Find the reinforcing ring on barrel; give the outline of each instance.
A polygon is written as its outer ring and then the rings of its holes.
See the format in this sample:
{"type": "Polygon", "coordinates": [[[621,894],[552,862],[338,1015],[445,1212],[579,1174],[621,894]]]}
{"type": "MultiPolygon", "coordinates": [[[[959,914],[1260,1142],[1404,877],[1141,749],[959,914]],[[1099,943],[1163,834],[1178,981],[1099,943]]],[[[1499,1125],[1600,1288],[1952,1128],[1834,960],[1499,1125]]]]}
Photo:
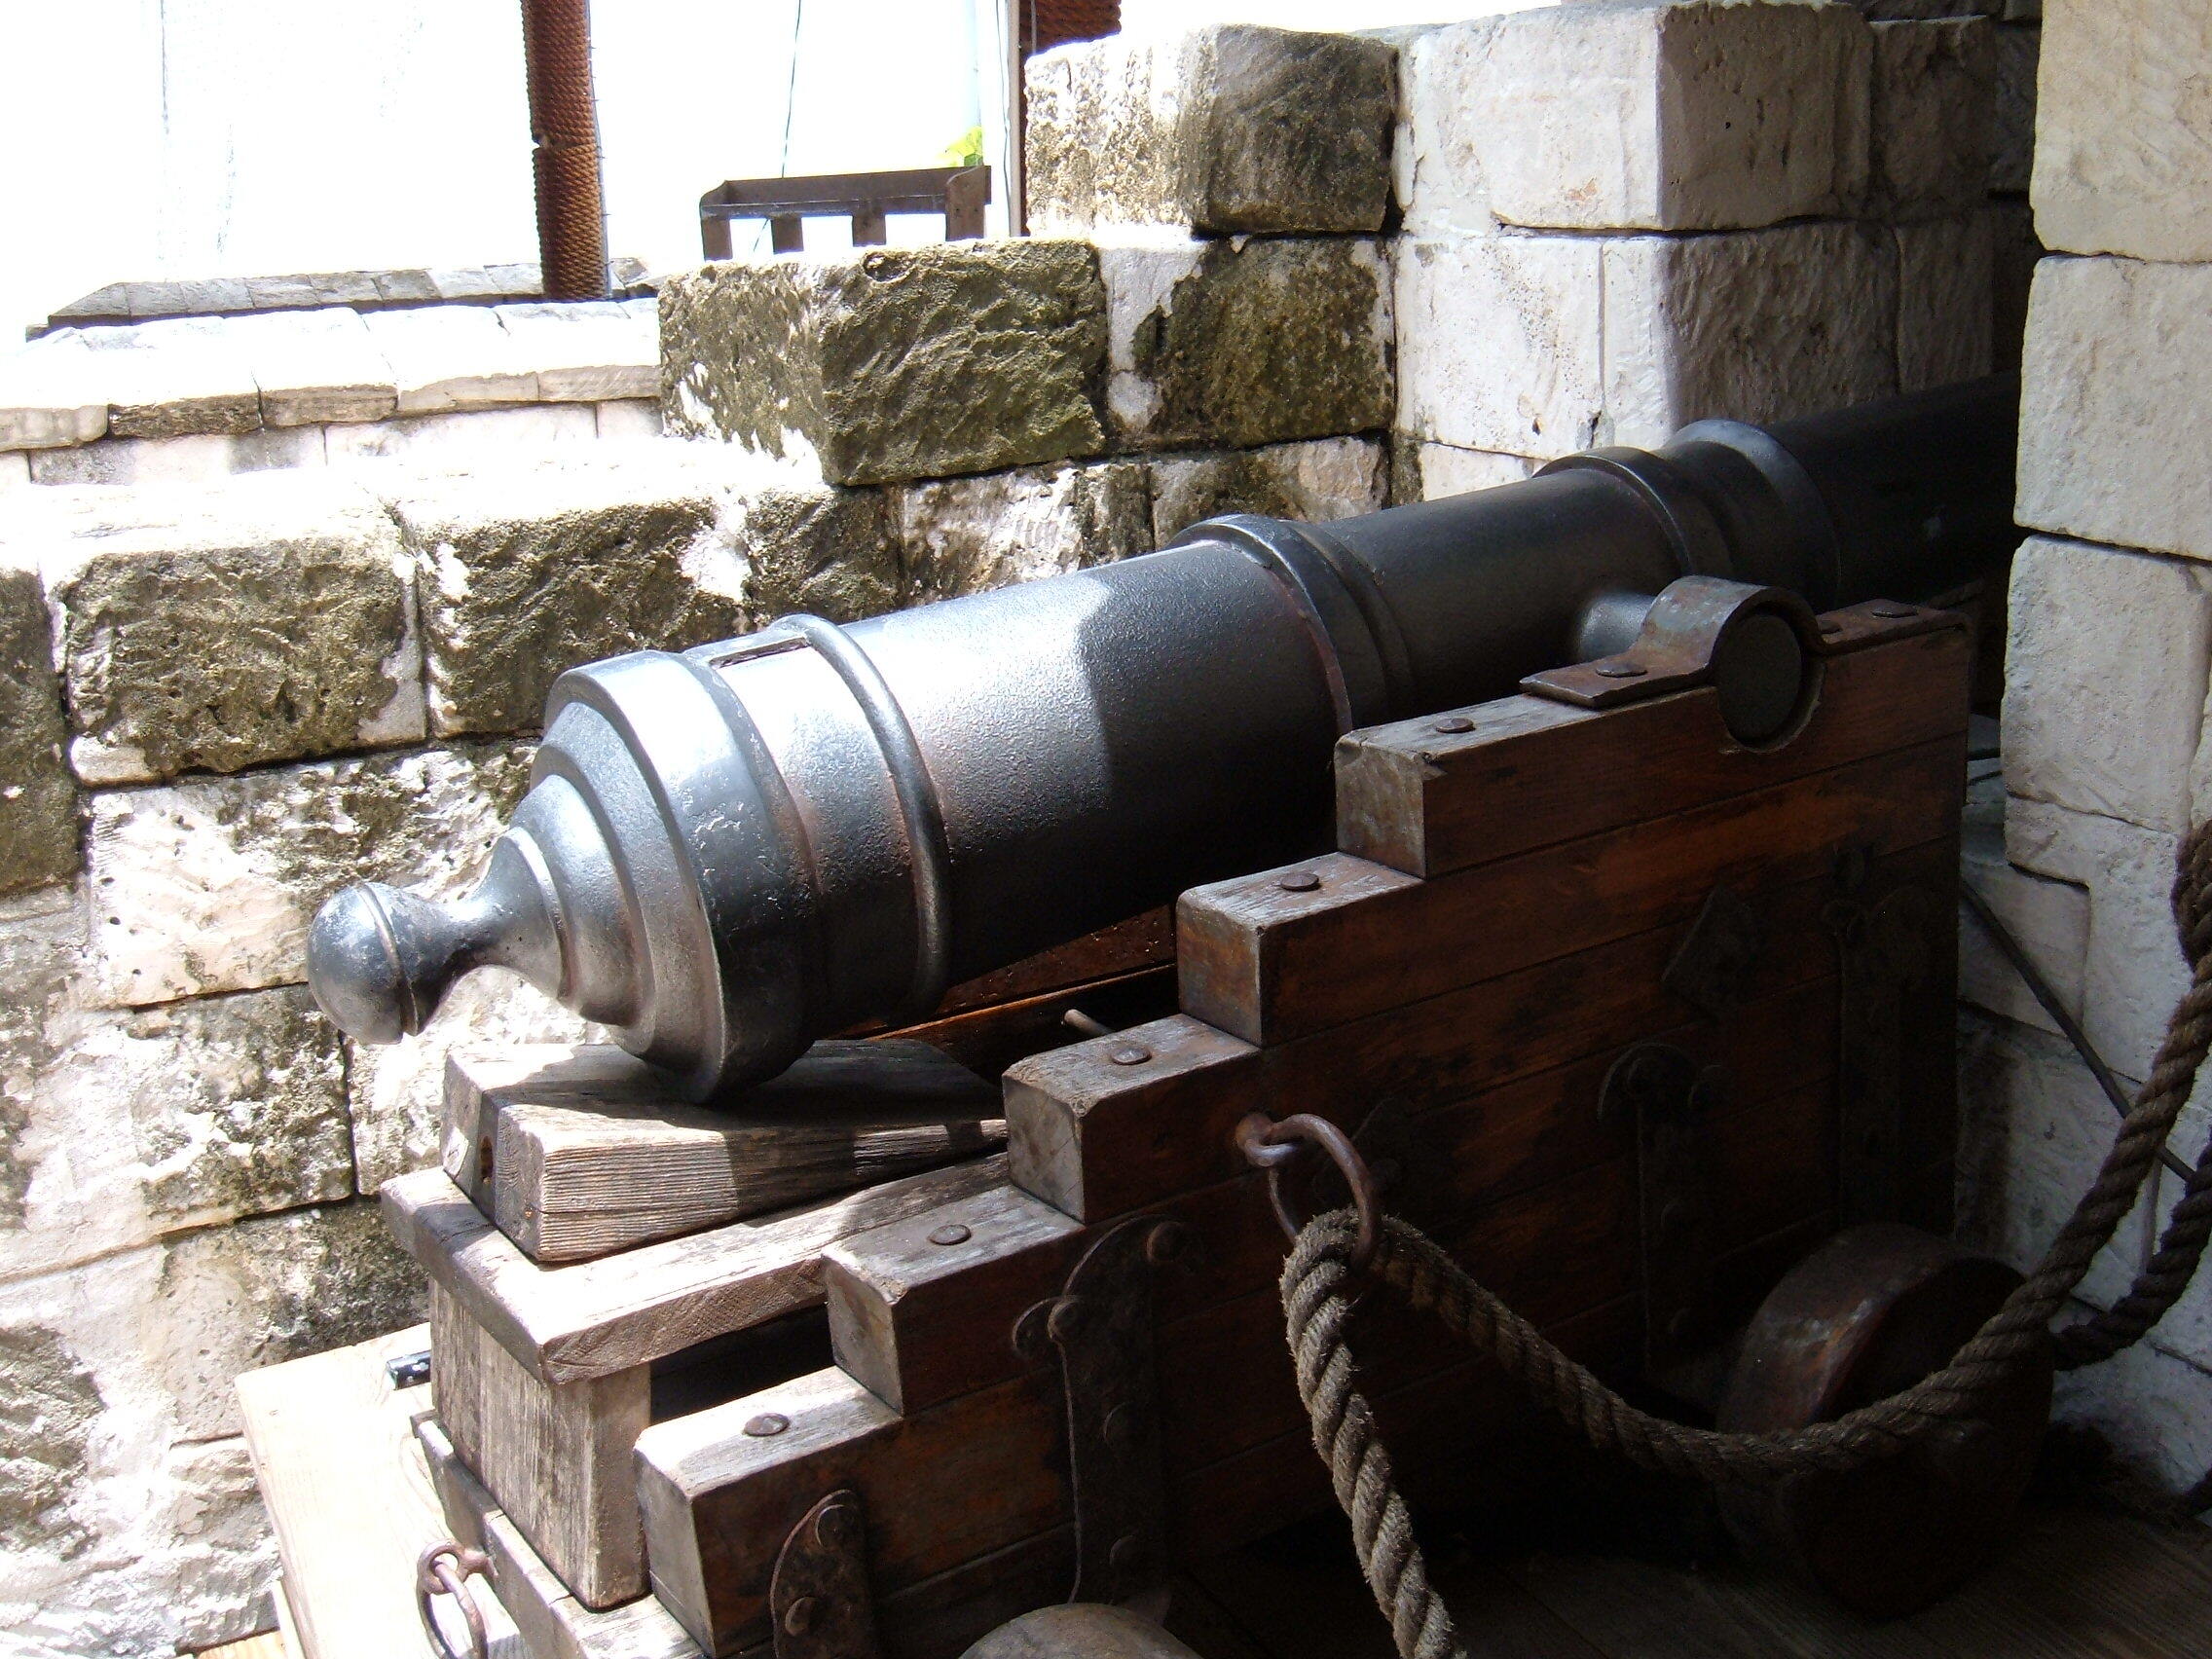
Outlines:
{"type": "Polygon", "coordinates": [[[1278,1122],[1258,1111],[1243,1117],[1234,1132],[1233,1141],[1251,1165],[1267,1170],[1270,1201],[1286,1237],[1295,1245],[1304,1230],[1283,1192],[1282,1171],[1298,1156],[1303,1143],[1318,1146],[1333,1162],[1350,1190],[1359,1227],[1346,1264],[1355,1272],[1364,1272],[1373,1261],[1380,1239],[1380,1193],[1376,1178],[1347,1135],[1333,1124],[1310,1114],[1297,1114],[1278,1122]]]}
{"type": "Polygon", "coordinates": [[[466,1659],[488,1659],[488,1639],[483,1614],[466,1588],[466,1577],[488,1573],[490,1558],[482,1551],[446,1540],[428,1547],[419,1560],[416,1577],[416,1600],[421,1622],[434,1651],[448,1659],[465,1659],[455,1652],[433,1613],[433,1597],[442,1592],[451,1596],[461,1611],[470,1638],[466,1659]]]}

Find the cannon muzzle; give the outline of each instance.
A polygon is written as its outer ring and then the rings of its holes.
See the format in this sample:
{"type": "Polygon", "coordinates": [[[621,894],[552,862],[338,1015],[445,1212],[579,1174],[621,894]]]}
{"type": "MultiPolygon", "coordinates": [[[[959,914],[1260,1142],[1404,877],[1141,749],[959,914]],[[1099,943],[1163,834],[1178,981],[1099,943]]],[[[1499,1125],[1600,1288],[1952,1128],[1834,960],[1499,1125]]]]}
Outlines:
{"type": "MultiPolygon", "coordinates": [[[[1957,586],[2009,552],[2017,382],[2006,377],[1777,426],[1700,422],[1655,452],[1609,448],[1562,460],[1523,483],[1320,526],[1235,515],[1192,527],[1157,554],[844,626],[791,616],[756,634],[681,653],[640,652],[570,671],[553,686],[531,790],[473,895],[445,906],[374,883],[349,888],[317,914],[310,944],[310,978],[324,1012],[356,1038],[379,1043],[421,1028],[455,977],[486,963],[508,966],[705,1098],[779,1072],[818,1038],[868,1018],[924,1015],[951,984],[1158,904],[1190,886],[1302,857],[1327,844],[1333,743],[1344,731],[1509,694],[1525,676],[1624,649],[1669,583],[1696,574],[1788,590],[1821,609],[1872,598],[1924,599],[1957,586]]],[[[1745,691],[1723,709],[1745,742],[1761,742],[1794,703],[1798,655],[1789,628],[1773,619],[1741,635],[1745,691]]]]}

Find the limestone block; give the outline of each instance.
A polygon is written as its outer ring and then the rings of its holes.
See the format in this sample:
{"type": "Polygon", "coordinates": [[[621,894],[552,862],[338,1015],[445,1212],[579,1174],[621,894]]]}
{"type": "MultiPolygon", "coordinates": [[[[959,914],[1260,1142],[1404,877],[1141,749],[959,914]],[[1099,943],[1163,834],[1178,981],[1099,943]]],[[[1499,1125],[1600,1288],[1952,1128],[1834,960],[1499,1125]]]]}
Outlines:
{"type": "Polygon", "coordinates": [[[1731,0],[1628,0],[1608,5],[1568,5],[1520,12],[1496,19],[1484,50],[1432,55],[1431,72],[1448,60],[1463,66],[1455,83],[1426,89],[1425,99],[1456,99],[1490,208],[1503,222],[1537,228],[1686,230],[1753,227],[1832,209],[1853,198],[1864,167],[1867,42],[1861,18],[1834,5],[1735,3],[1731,0]]]}
{"type": "Polygon", "coordinates": [[[511,291],[483,267],[433,270],[427,273],[431,285],[440,299],[451,302],[509,297],[511,291]]]}
{"type": "Polygon", "coordinates": [[[911,604],[952,598],[1116,560],[1151,550],[1153,543],[1146,468],[1140,463],[1115,462],[1092,465],[1042,468],[920,484],[896,492],[895,501],[911,604]]]}
{"type": "Polygon", "coordinates": [[[1437,499],[1521,481],[1532,475],[1540,463],[1520,456],[1475,450],[1443,444],[1407,440],[1398,447],[1409,453],[1410,471],[1393,492],[1394,504],[1437,499]]]}
{"type": "Polygon", "coordinates": [[[1910,392],[1980,377],[1992,372],[1994,298],[1993,223],[1985,209],[1955,217],[1898,225],[1894,231],[1897,253],[1899,310],[1897,326],[1898,390],[1910,392]]]}
{"type": "Polygon", "coordinates": [[[307,311],[284,311],[228,319],[225,330],[246,357],[258,387],[263,424],[275,427],[298,427],[332,423],[373,422],[390,418],[398,407],[394,372],[360,314],[344,307],[324,307],[307,311]]]}
{"type": "Polygon", "coordinates": [[[382,460],[404,460],[417,465],[459,466],[497,457],[533,457],[543,450],[596,442],[599,431],[592,405],[550,404],[499,409],[484,409],[404,418],[359,425],[333,425],[322,429],[330,465],[350,467],[382,460]]]}
{"type": "Polygon", "coordinates": [[[437,301],[442,297],[430,273],[420,269],[377,271],[371,274],[380,299],[389,303],[409,305],[424,305],[437,301]]]}
{"type": "Polygon", "coordinates": [[[1400,111],[1393,151],[1393,187],[1406,235],[1423,237],[1489,234],[1494,223],[1483,175],[1480,145],[1486,109],[1477,92],[1496,24],[1493,18],[1481,17],[1416,32],[1400,46],[1400,111]]]}
{"type": "Polygon", "coordinates": [[[64,758],[67,734],[59,680],[53,662],[53,632],[42,580],[26,561],[0,546],[0,894],[71,879],[78,866],[78,808],[76,789],[64,758]]]}
{"type": "Polygon", "coordinates": [[[29,1134],[41,1080],[71,1036],[80,1000],[75,990],[85,966],[88,927],[82,898],[70,888],[48,888],[0,902],[0,1233],[20,1228],[25,1221],[30,1184],[40,1157],[29,1134]]]}
{"type": "Polygon", "coordinates": [[[600,301],[501,306],[493,309],[521,357],[535,373],[538,398],[550,402],[597,402],[609,399],[658,398],[659,357],[657,322],[651,310],[621,302],[600,301]]]}
{"type": "Polygon", "coordinates": [[[1605,401],[1613,442],[1650,447],[1694,419],[1725,417],[1760,424],[1833,409],[1892,394],[1896,388],[1895,342],[1897,279],[1888,234],[1877,227],[1810,223],[1733,235],[1671,239],[1640,238],[1607,241],[1604,250],[1605,401]]]}
{"type": "Polygon", "coordinates": [[[662,436],[662,413],[657,397],[612,400],[594,405],[595,435],[600,441],[656,439],[662,436]]]}
{"type": "Polygon", "coordinates": [[[2006,783],[2011,793],[2178,833],[2191,822],[2191,769],[2196,753],[2212,654],[2212,572],[2181,562],[2039,536],[2028,539],[2013,560],[2009,586],[2005,746],[2006,783]]]}
{"type": "Polygon", "coordinates": [[[31,452],[27,460],[33,481],[48,485],[155,485],[210,483],[244,473],[325,465],[324,427],[267,427],[244,434],[199,434],[163,438],[107,438],[78,447],[31,452]]]}
{"type": "MultiPolygon", "coordinates": [[[[1976,814],[1971,803],[1963,842],[1962,876],[1998,914],[2071,1016],[2081,1018],[2088,943],[2089,897],[2085,887],[2040,876],[2012,866],[2006,857],[2003,826],[2004,796],[1998,792],[1991,814],[1976,814]]],[[[2018,1023],[2060,1034],[2056,1025],[1972,915],[1961,912],[1959,994],[1962,1001],[2018,1023]]]]}
{"type": "Polygon", "coordinates": [[[167,280],[123,284],[131,316],[143,318],[175,318],[203,317],[213,313],[251,311],[252,298],[244,278],[216,277],[194,280],[167,280]]]}
{"type": "Polygon", "coordinates": [[[1382,447],[1378,440],[1346,437],[1279,445],[1249,451],[1159,459],[1150,467],[1151,523],[1154,544],[1162,545],[1188,525],[1226,514],[1248,513],[1311,522],[1348,517],[1380,510],[1384,504],[1386,476],[1382,447]]]}
{"type": "Polygon", "coordinates": [[[1068,46],[1032,57],[1024,67],[1027,211],[1032,232],[1041,236],[1087,235],[1113,227],[1140,226],[1220,233],[1273,232],[1371,233],[1381,229],[1388,202],[1392,128],[1396,104],[1395,53],[1382,41],[1231,23],[1162,40],[1123,34],[1068,46]]]}
{"type": "Polygon", "coordinates": [[[2092,1042],[2115,1071],[2133,1078],[2146,1077],[2173,1008],[2189,983],[2170,905],[2178,836],[2042,802],[2015,798],[2007,810],[2007,857],[2025,870],[2086,887],[2089,897],[2089,930],[2083,979],[2082,1023],[2092,1042]]]}
{"type": "Polygon", "coordinates": [[[1114,448],[1224,444],[1238,447],[1379,429],[1390,424],[1391,276],[1382,245],[1362,239],[1221,240],[1098,251],[1112,316],[1107,407],[1114,448]]]}
{"type": "Polygon", "coordinates": [[[497,1049],[519,1044],[571,1044],[610,1041],[603,1028],[580,1019],[508,971],[486,967],[459,980],[423,1031],[389,1046],[370,1047],[348,1042],[347,1085],[352,1131],[353,1180],[362,1196],[374,1195],[386,1180],[438,1163],[441,1109],[447,1055],[456,1048],[497,1049]]]}
{"type": "Polygon", "coordinates": [[[370,312],[364,320],[374,345],[392,365],[399,414],[422,414],[536,402],[539,394],[533,365],[490,307],[455,305],[370,312]]]}
{"type": "Polygon", "coordinates": [[[2022,195],[2029,189],[2036,138],[2035,129],[2041,32],[2037,27],[2000,26],[1993,32],[1995,103],[1989,190],[2022,195]]]}
{"type": "Polygon", "coordinates": [[[109,405],[107,431],[114,437],[166,438],[194,434],[252,432],[261,425],[258,389],[243,352],[226,336],[224,320],[199,317],[180,317],[127,327],[97,327],[83,331],[96,388],[103,390],[109,405]]]}
{"type": "Polygon", "coordinates": [[[719,264],[667,281],[660,298],[664,421],[677,436],[723,438],[753,451],[813,466],[830,483],[859,485],[982,471],[1096,453],[1105,443],[1094,399],[1105,372],[1106,306],[1095,252],[1079,242],[1021,239],[719,264]]]}
{"type": "Polygon", "coordinates": [[[1989,189],[1995,137],[1997,56],[1993,26],[1982,18],[1952,18],[1936,20],[1874,23],[1869,200],[1874,212],[1903,220],[1958,214],[1978,206],[1989,189]]]}
{"type": "Polygon", "coordinates": [[[92,356],[78,330],[60,330],[0,357],[0,451],[43,450],[92,442],[105,434],[107,424],[107,398],[94,383],[92,356]]]}
{"type": "MultiPolygon", "coordinates": [[[[2007,0],[1843,0],[1871,21],[1935,19],[1972,16],[2001,18],[2007,15],[2007,0]]],[[[2010,0],[2015,6],[2022,0],[2010,0]]]]}
{"type": "Polygon", "coordinates": [[[20,451],[0,451],[0,494],[18,487],[28,487],[32,482],[27,453],[20,451]]]}
{"type": "Polygon", "coordinates": [[[534,730],[553,681],[568,668],[638,648],[681,648],[741,632],[744,612],[728,561],[713,539],[722,491],[707,470],[672,463],[633,467],[542,465],[392,481],[385,496],[410,556],[417,560],[432,729],[437,734],[534,730]]]}
{"type": "Polygon", "coordinates": [[[1590,446],[1596,436],[1603,406],[1603,243],[1587,238],[1493,237],[1401,242],[1397,256],[1396,310],[1399,344],[1399,427],[1422,439],[1465,448],[1550,458],[1590,446]]]}
{"type": "Polygon", "coordinates": [[[2027,317],[2035,269],[2045,253],[2035,235],[2032,211],[2025,201],[2013,199],[1993,200],[1983,211],[1990,227],[1992,249],[1992,370],[2000,373],[2020,369],[2027,317]]]}
{"type": "Polygon", "coordinates": [[[256,771],[230,779],[197,779],[163,788],[103,793],[92,798],[87,862],[95,911],[92,995],[106,1006],[137,1006],[203,994],[301,982],[308,922],[324,898],[353,879],[368,877],[419,888],[448,900],[466,890],[528,783],[528,753],[495,744],[256,771]]]}
{"type": "Polygon", "coordinates": [[[149,1343],[172,1379],[177,1423],[191,1436],[211,1438],[238,1430],[233,1382],[239,1373],[401,1329],[425,1317],[425,1288],[420,1270],[391,1240],[373,1202],[357,1201],[303,1209],[185,1235],[169,1245],[161,1277],[161,1308],[149,1343]]]}
{"type": "MultiPolygon", "coordinates": [[[[1960,1065],[1962,1123],[1959,1172],[1959,1237],[2026,1271],[2036,1265],[2095,1175],[2115,1137],[2120,1118],[2069,1044],[2047,1033],[1962,1012],[1960,1065]]],[[[2104,1307],[2124,1293],[2137,1264],[2153,1211],[2141,1201],[2118,1228],[2113,1244],[2098,1255],[2080,1292],[2085,1300],[2104,1307]]]]}
{"type": "Polygon", "coordinates": [[[2212,1417],[2202,1405],[2212,1386],[2212,1368],[2175,1356],[2154,1338],[2101,1364],[2060,1375],[2053,1405],[2053,1420],[2091,1428],[2103,1435],[2128,1466],[2175,1496],[2194,1488],[2212,1463],[2212,1417]]]}
{"type": "Polygon", "coordinates": [[[2212,384],[2212,265],[2151,264],[2131,260],[2048,258],[2036,268],[2024,354],[2017,519],[2023,526],[2130,546],[2212,560],[2212,469],[2204,466],[2199,428],[2206,389],[2212,384]]]}
{"type": "Polygon", "coordinates": [[[348,1197],[353,1189],[353,1163],[341,1042],[302,987],[287,987],[144,1009],[90,1021],[55,1061],[39,1087],[25,1144],[27,1158],[45,1154],[30,1184],[29,1230],[50,1231],[78,1224],[65,1247],[84,1248],[82,1203],[90,1196],[89,1163],[108,1161],[99,1181],[108,1214],[94,1224],[104,1234],[121,1224],[133,1244],[168,1233],[348,1197]],[[48,1196],[50,1182],[75,1189],[73,1196],[48,1196]]]}
{"type": "Polygon", "coordinates": [[[735,567],[728,590],[736,595],[751,625],[759,626],[787,613],[803,612],[845,623],[898,608],[904,601],[902,540],[887,493],[769,483],[748,485],[732,493],[715,535],[735,567]]]}
{"type": "Polygon", "coordinates": [[[2212,59],[2212,7],[2199,0],[2060,0],[2044,19],[2037,139],[2031,189],[2041,240],[2055,251],[2120,253],[2143,260],[2212,262],[2212,100],[2206,99],[2205,64],[2212,59]]]}
{"type": "Polygon", "coordinates": [[[61,649],[73,728],[72,765],[87,783],[132,782],[197,769],[230,772],[267,762],[419,737],[424,717],[409,577],[393,527],[366,493],[318,473],[274,472],[234,479],[217,488],[55,491],[43,501],[42,567],[49,598],[62,618],[61,649]]]}

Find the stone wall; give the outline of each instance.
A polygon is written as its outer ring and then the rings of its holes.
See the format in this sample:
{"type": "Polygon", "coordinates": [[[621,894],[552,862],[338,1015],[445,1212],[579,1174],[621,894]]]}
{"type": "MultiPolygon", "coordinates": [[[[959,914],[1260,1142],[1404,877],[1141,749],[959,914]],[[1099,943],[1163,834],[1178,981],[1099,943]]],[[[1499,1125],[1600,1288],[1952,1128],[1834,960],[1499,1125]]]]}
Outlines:
{"type": "MultiPolygon", "coordinates": [[[[2002,776],[1985,784],[1968,871],[2011,922],[2105,1059],[2131,1084],[2145,1077],[2174,1003],[2188,982],[2168,903],[2178,838],[2212,810],[2212,758],[2203,722],[2212,634],[2212,492],[2200,430],[2212,367],[2212,126],[2200,94],[2212,45],[2212,0],[2046,0],[2032,190],[2035,231],[2053,251],[2036,267],[2026,327],[2018,520],[2031,535],[2013,564],[2002,776]]],[[[2105,1154],[2115,1119],[2087,1073],[2001,964],[1981,952],[1967,960],[1970,1226],[2024,1266],[2040,1253],[2105,1154]]],[[[2212,1290],[2200,1284],[2131,1353],[2065,1380],[2061,1409],[2103,1429],[2160,1485],[2186,1487],[2212,1466],[2212,1290]]],[[[2146,1217],[2140,1211],[2099,1262],[2084,1300],[2108,1305],[2143,1261],[2146,1217]]],[[[2171,1144],[2194,1162],[2212,1125],[2200,1089],[2171,1144]]],[[[2179,1184],[2168,1174],[2156,1193],[2158,1217],[2169,1212],[2179,1184]]]]}
{"type": "Polygon", "coordinates": [[[1507,479],[1590,441],[1645,441],[1703,415],[1773,419],[1979,368],[1992,349],[1982,108],[1996,97],[1989,19],[1869,21],[1848,7],[1575,5],[1378,39],[1223,28],[1174,43],[1094,42],[1035,61],[1030,240],[719,265],[669,280],[659,309],[659,413],[678,441],[553,448],[550,432],[470,456],[438,447],[233,475],[236,457],[315,430],[324,460],[361,455],[364,434],[583,411],[650,429],[629,390],[557,403],[563,373],[598,367],[517,313],[382,338],[375,318],[324,315],[335,374],[139,337],[138,386],[72,380],[102,348],[55,334],[55,370],[0,394],[24,487],[0,502],[0,1415],[12,1460],[0,1509],[0,1617],[34,1653],[146,1653],[205,1644],[264,1622],[273,1562],[230,1404],[235,1372],[412,1319],[420,1290],[375,1222],[379,1183],[429,1161],[442,1054],[456,1039],[570,1038],[583,1029],[512,980],[474,976],[419,1039],[369,1051],[335,1037],[303,994],[300,942],[315,904],[359,874],[458,891],[524,786],[538,707],[558,668],[637,645],[687,645],[799,608],[842,620],[1148,551],[1198,519],[1238,509],[1320,519],[1507,479]],[[150,482],[187,443],[205,448],[186,482],[150,482]]]}

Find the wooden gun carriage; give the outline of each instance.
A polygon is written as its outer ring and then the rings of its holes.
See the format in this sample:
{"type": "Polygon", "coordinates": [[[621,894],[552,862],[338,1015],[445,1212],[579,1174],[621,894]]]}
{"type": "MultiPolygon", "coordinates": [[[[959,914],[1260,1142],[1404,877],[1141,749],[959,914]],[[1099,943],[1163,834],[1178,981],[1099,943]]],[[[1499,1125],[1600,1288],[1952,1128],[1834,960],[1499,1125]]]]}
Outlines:
{"type": "MultiPolygon", "coordinates": [[[[907,1033],[938,1046],[829,1047],[727,1115],[676,1105],[642,1065],[608,1049],[457,1058],[448,1081],[445,1167],[387,1184],[386,1215],[432,1281],[432,1417],[420,1425],[457,1540],[485,1552],[490,1580],[538,1659],[758,1653],[950,1659],[991,1627],[1033,1606],[1142,1597],[1173,1562],[1228,1548],[1333,1502],[1293,1382],[1275,1285],[1285,1247],[1261,1176],[1232,1144],[1247,1114],[1317,1114],[1352,1134],[1403,1214],[1602,1376],[1709,1399],[1727,1340],[1794,1262],[1842,1226],[1884,1219],[1947,1232],[1952,1185],[1955,903],[1972,648],[1958,615],[1881,602],[1802,619],[1816,668],[1783,735],[1753,747],[1730,737],[1711,647],[1756,590],[1691,577],[1701,601],[1617,657],[1531,677],[1524,695],[1348,734],[1336,751],[1336,851],[1185,893],[1169,937],[1143,922],[998,980],[995,1003],[907,1033]],[[778,1107],[779,1088],[823,1089],[846,1106],[800,1120],[778,1107]],[[942,1054],[990,1070],[1018,1053],[994,1089],[942,1054]],[[1660,1081],[1625,1088],[1624,1054],[1660,1081]]],[[[1412,1497],[1463,1502],[1496,1485],[1530,1413],[1498,1372],[1380,1300],[1360,1313],[1364,1384],[1412,1497]]],[[[1299,1203],[1342,1202],[1300,1178],[1299,1203]]]]}

